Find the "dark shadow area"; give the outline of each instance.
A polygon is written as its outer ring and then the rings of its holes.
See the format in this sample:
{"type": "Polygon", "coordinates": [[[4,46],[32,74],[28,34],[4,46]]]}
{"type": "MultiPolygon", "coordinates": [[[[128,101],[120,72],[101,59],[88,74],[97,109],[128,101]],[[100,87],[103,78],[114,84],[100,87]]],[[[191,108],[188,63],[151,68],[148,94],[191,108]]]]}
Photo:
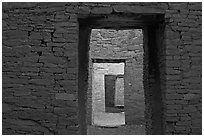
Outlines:
{"type": "Polygon", "coordinates": [[[115,85],[116,75],[105,75],[105,106],[106,112],[110,112],[108,110],[108,108],[110,108],[114,107],[115,91],[115,85]]]}
{"type": "Polygon", "coordinates": [[[118,77],[123,78],[125,77],[122,75],[105,75],[105,112],[110,113],[117,113],[124,112],[124,106],[116,106],[115,101],[115,93],[116,91],[115,86],[116,80],[118,77]]]}

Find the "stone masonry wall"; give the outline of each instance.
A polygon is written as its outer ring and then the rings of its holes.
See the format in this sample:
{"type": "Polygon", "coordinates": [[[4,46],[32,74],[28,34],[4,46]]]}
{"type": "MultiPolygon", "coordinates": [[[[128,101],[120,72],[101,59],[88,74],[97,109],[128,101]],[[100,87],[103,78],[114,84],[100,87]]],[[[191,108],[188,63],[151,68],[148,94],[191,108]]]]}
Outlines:
{"type": "MultiPolygon", "coordinates": [[[[91,33],[90,46],[90,58],[98,59],[96,58],[103,59],[131,59],[133,58],[139,60],[137,61],[142,61],[143,47],[142,49],[143,43],[143,38],[142,31],[141,29],[125,30],[118,30],[98,29],[93,29],[91,33]]],[[[139,63],[142,65],[142,62],[139,63]]]]}
{"type": "MultiPolygon", "coordinates": [[[[161,82],[160,82],[162,105],[162,122],[163,127],[162,134],[202,134],[202,83],[201,85],[202,65],[202,3],[156,3],[152,2],[144,3],[66,3],[36,3],[2,3],[2,107],[2,128],[3,134],[80,134],[79,130],[80,126],[78,114],[78,93],[83,91],[78,91],[78,62],[79,24],[78,19],[81,15],[90,16],[106,16],[114,14],[143,15],[155,15],[162,14],[164,19],[161,42],[158,48],[159,53],[158,56],[160,76],[161,82]]],[[[150,126],[148,134],[152,134],[150,126]]]]}

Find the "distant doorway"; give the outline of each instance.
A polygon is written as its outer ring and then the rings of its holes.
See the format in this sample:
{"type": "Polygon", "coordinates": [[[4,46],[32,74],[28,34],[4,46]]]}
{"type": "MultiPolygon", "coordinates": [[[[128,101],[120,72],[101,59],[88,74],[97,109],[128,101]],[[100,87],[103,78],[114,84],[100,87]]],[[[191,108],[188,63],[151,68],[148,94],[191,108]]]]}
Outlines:
{"type": "Polygon", "coordinates": [[[124,75],[124,63],[93,63],[92,82],[92,125],[97,126],[110,127],[114,127],[118,126],[125,125],[125,116],[124,112],[117,112],[117,106],[119,106],[121,102],[124,104],[124,88],[122,92],[121,90],[121,85],[117,84],[123,84],[124,86],[124,81],[123,83],[119,83],[118,78],[117,80],[117,75],[124,75]],[[109,79],[107,79],[107,75],[109,77],[114,75],[116,79],[113,81],[109,81],[109,79]],[[114,86],[112,87],[109,86],[114,86]]]}

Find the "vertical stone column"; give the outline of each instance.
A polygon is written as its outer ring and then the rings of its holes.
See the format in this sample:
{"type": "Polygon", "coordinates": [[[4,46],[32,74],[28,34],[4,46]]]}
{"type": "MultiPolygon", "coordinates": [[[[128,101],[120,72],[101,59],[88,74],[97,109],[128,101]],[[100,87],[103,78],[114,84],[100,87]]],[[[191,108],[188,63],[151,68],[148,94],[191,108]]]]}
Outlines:
{"type": "Polygon", "coordinates": [[[89,58],[89,67],[88,80],[88,84],[87,99],[87,106],[86,104],[87,110],[87,118],[86,121],[87,119],[87,124],[90,125],[92,124],[92,81],[93,69],[93,65],[92,60],[93,59],[89,58]]]}
{"type": "MultiPolygon", "coordinates": [[[[94,67],[93,79],[92,82],[92,90],[95,92],[92,92],[92,99],[93,113],[96,112],[105,112],[105,95],[104,80],[104,74],[99,70],[97,70],[95,69],[96,67],[94,67]]],[[[95,66],[95,64],[93,65],[95,66]]]]}
{"type": "Polygon", "coordinates": [[[133,124],[136,125],[144,125],[145,123],[144,113],[145,109],[145,103],[143,83],[143,74],[142,59],[137,58],[137,60],[135,59],[130,59],[126,61],[125,72],[125,96],[125,107],[124,105],[125,110],[125,114],[126,124],[129,125],[133,124]]]}
{"type": "Polygon", "coordinates": [[[134,106],[131,105],[134,103],[134,99],[132,102],[131,95],[131,81],[130,76],[131,78],[130,66],[131,62],[130,60],[126,60],[125,68],[125,72],[124,76],[125,82],[124,80],[125,84],[125,88],[124,86],[125,92],[125,96],[124,94],[125,98],[125,122],[127,125],[131,125],[129,124],[131,123],[133,119],[132,117],[134,114],[133,110],[134,106]]]}
{"type": "Polygon", "coordinates": [[[124,78],[120,77],[117,77],[115,83],[115,106],[124,106],[124,78]]]}

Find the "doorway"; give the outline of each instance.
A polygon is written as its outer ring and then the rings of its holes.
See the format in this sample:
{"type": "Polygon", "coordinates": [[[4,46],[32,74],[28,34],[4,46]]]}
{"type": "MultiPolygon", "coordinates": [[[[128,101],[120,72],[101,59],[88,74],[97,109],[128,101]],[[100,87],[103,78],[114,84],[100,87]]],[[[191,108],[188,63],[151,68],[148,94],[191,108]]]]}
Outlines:
{"type": "MultiPolygon", "coordinates": [[[[143,83],[145,103],[144,120],[145,118],[145,134],[162,134],[163,129],[162,120],[162,94],[161,90],[162,86],[160,80],[163,77],[159,74],[164,71],[161,65],[161,55],[165,54],[161,47],[162,43],[163,30],[162,23],[158,22],[164,17],[159,15],[155,16],[149,16],[151,19],[151,24],[147,21],[148,22],[142,21],[144,22],[138,24],[138,22],[133,23],[135,19],[131,18],[132,22],[120,23],[117,20],[111,24],[107,23],[111,20],[106,21],[104,17],[99,18],[95,18],[83,19],[79,19],[79,25],[80,23],[79,32],[79,73],[78,77],[79,83],[78,81],[79,90],[78,94],[79,110],[79,117],[81,134],[87,134],[87,129],[88,125],[90,125],[92,120],[90,116],[92,107],[89,102],[88,96],[90,96],[88,91],[89,87],[89,65],[90,60],[89,56],[90,46],[89,48],[91,31],[94,28],[101,29],[99,28],[105,29],[109,29],[113,28],[116,30],[122,29],[120,30],[129,29],[142,29],[143,34],[144,38],[143,47],[144,52],[143,61],[143,77],[143,83]],[[104,25],[104,20],[106,23],[104,25]]],[[[125,123],[126,123],[131,125],[131,121],[125,117],[125,123]]],[[[125,19],[130,20],[125,15],[124,17],[125,19]]],[[[129,112],[126,109],[125,112],[129,112]]]]}
{"type": "Polygon", "coordinates": [[[89,53],[89,57],[91,61],[89,63],[89,76],[89,84],[89,91],[88,95],[87,98],[92,104],[87,103],[87,106],[92,106],[92,110],[89,110],[92,117],[88,129],[88,134],[97,134],[96,130],[97,131],[103,131],[103,133],[110,134],[106,131],[108,127],[114,127],[115,133],[112,130],[111,134],[115,134],[119,133],[126,134],[125,131],[133,131],[128,133],[129,134],[145,134],[144,128],[145,126],[144,114],[145,106],[144,98],[143,79],[143,37],[142,30],[140,29],[114,30],[112,29],[92,29],[91,32],[89,48],[90,47],[89,53]],[[105,131],[102,127],[106,127],[105,131]],[[123,132],[119,132],[123,128],[123,132]]]}

